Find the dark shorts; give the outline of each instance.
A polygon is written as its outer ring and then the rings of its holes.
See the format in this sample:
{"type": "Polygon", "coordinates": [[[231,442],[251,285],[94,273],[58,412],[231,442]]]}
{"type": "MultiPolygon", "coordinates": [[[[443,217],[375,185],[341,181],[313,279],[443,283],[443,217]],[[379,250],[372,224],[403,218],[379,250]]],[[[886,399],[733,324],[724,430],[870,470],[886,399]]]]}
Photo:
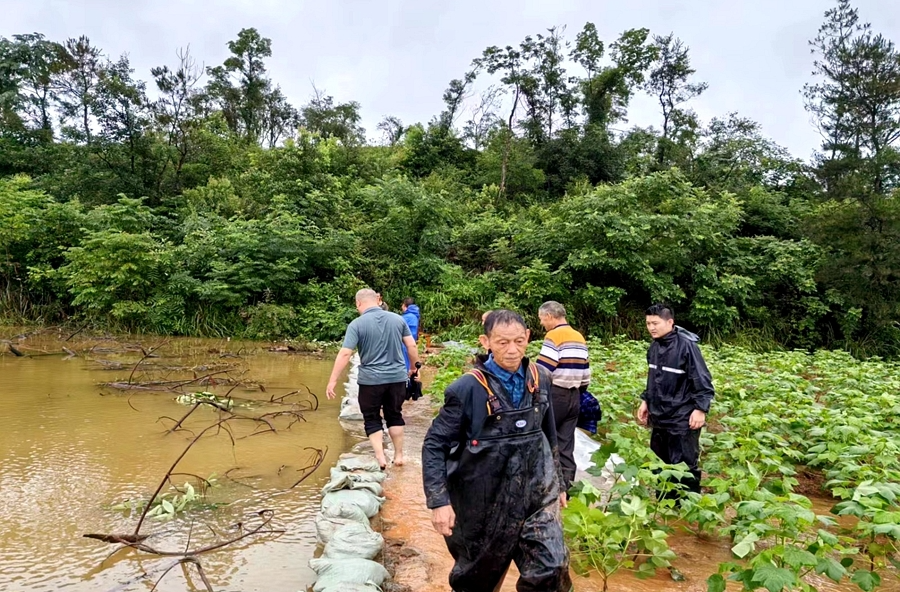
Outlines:
{"type": "Polygon", "coordinates": [[[358,398],[360,409],[363,415],[365,429],[367,436],[383,430],[381,413],[383,409],[384,420],[388,427],[405,426],[401,411],[406,394],[406,382],[393,383],[377,385],[359,385],[359,393],[358,398]]]}

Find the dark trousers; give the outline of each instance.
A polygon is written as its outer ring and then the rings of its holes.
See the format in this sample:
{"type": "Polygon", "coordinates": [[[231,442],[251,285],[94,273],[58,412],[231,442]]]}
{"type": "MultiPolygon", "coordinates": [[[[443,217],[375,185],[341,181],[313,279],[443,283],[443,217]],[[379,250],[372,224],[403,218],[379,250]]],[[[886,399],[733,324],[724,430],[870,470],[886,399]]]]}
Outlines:
{"type": "Polygon", "coordinates": [[[692,477],[681,481],[690,492],[701,493],[700,487],[701,471],[699,467],[700,446],[699,444],[700,430],[679,430],[675,432],[659,428],[653,428],[651,436],[650,446],[653,451],[663,462],[674,465],[683,462],[687,465],[692,477]]]}
{"type": "MultiPolygon", "coordinates": [[[[455,563],[449,576],[450,588],[455,592],[497,592],[501,587],[511,563],[515,562],[520,575],[516,585],[517,592],[568,592],[573,589],[569,571],[568,552],[564,542],[558,504],[554,504],[539,511],[526,519],[517,532],[513,531],[492,541],[490,545],[467,544],[452,537],[445,539],[455,563]]],[[[461,529],[465,526],[458,523],[453,530],[461,529]]]]}
{"type": "Polygon", "coordinates": [[[560,484],[560,491],[568,491],[574,480],[576,469],[574,454],[575,431],[580,411],[580,392],[578,388],[565,389],[554,385],[551,388],[551,399],[555,420],[559,452],[560,462],[565,483],[560,484]]]}
{"type": "Polygon", "coordinates": [[[393,383],[377,385],[359,385],[358,401],[364,420],[365,431],[367,436],[383,430],[382,418],[381,414],[383,409],[384,420],[388,428],[405,425],[401,412],[406,393],[406,382],[393,383]]]}

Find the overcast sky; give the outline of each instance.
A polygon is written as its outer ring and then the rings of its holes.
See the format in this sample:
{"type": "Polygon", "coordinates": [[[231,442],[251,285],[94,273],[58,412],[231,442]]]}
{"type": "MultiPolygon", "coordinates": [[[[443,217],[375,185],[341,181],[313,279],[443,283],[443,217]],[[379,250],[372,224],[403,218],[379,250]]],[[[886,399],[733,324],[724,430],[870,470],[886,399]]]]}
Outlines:
{"type": "MultiPolygon", "coordinates": [[[[253,27],[272,40],[273,54],[268,71],[296,106],[308,101],[312,82],[339,101],[358,100],[369,137],[376,137],[375,125],[385,115],[396,115],[406,123],[425,122],[441,110],[441,95],[449,80],[460,77],[486,46],[517,44],[527,35],[538,33],[553,25],[567,25],[567,36],[572,39],[587,21],[594,22],[607,44],[628,28],[646,27],[658,34],[673,32],[689,46],[697,79],[709,82],[709,90],[692,105],[704,120],[733,111],[761,122],[764,133],[799,157],[808,158],[820,141],[805,112],[800,90],[810,77],[812,59],[807,43],[814,36],[833,0],[557,0],[539,2],[523,0],[219,0],[0,0],[0,36],[37,31],[58,41],[85,34],[109,56],[128,52],[138,77],[149,81],[151,66],[176,63],[175,49],[190,44],[192,54],[207,65],[219,65],[228,55],[226,44],[242,28],[253,27]]],[[[894,41],[900,42],[900,0],[855,0],[862,19],[894,41]]],[[[630,109],[629,123],[639,125],[660,125],[656,107],[649,98],[639,98],[630,109]]]]}

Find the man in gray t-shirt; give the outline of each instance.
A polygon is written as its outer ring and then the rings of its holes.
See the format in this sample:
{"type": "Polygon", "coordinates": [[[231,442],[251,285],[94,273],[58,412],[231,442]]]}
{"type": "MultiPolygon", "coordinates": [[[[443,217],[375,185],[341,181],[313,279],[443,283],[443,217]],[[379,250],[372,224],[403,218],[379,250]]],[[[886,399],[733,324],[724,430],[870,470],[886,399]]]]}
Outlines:
{"type": "Polygon", "coordinates": [[[401,411],[406,392],[407,377],[416,371],[415,365],[418,360],[417,346],[405,321],[399,315],[382,310],[378,303],[378,294],[370,289],[362,289],[356,293],[356,307],[360,315],[349,324],[342,347],[337,356],[326,391],[327,398],[334,399],[338,378],[349,362],[355,349],[359,352],[361,362],[358,376],[360,409],[363,413],[365,429],[380,465],[384,468],[386,464],[383,442],[382,411],[394,449],[394,465],[403,465],[403,428],[405,424],[401,411]],[[411,364],[408,372],[403,354],[405,346],[411,364]]]}

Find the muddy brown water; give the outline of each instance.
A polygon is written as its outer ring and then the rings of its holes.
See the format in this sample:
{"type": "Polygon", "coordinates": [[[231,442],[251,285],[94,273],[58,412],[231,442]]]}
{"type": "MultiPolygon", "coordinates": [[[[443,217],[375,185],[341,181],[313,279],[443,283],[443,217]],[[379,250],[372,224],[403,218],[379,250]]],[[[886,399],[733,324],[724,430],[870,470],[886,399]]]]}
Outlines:
{"type": "MultiPolygon", "coordinates": [[[[143,356],[139,351],[121,351],[124,341],[74,339],[63,344],[55,333],[14,341],[22,352],[35,357],[0,357],[0,590],[29,592],[42,590],[101,591],[148,590],[174,560],[125,550],[108,557],[114,546],[81,537],[83,533],[132,533],[138,516],[110,508],[124,500],[147,498],[191,439],[189,432],[165,435],[168,424],[161,416],[181,417],[189,408],[177,402],[173,393],[129,392],[101,387],[99,383],[127,379],[134,364],[143,356]],[[73,359],[58,353],[63,345],[81,354],[73,359]]],[[[151,521],[141,528],[156,548],[182,550],[190,540],[192,548],[214,541],[213,531],[224,537],[233,534],[236,522],[254,523],[248,515],[263,509],[275,510],[274,525],[285,533],[246,539],[230,547],[199,556],[215,590],[302,591],[314,578],[306,563],[315,550],[314,514],[318,510],[320,489],[338,455],[359,441],[337,422],[339,403],[321,397],[319,411],[304,412],[305,421],[274,433],[259,434],[232,442],[226,434],[205,438],[189,452],[176,471],[218,477],[217,486],[210,491],[208,501],[220,506],[195,510],[186,517],[165,522],[151,521]],[[298,487],[289,489],[311,457],[306,447],[329,448],[321,468],[298,487]]],[[[161,357],[146,360],[147,367],[199,366],[200,376],[213,364],[232,364],[239,368],[244,379],[265,385],[266,393],[257,386],[235,389],[232,396],[265,402],[274,394],[285,394],[304,385],[323,396],[332,361],[309,356],[267,352],[262,344],[174,338],[157,351],[161,357]]],[[[180,567],[161,580],[158,591],[204,589],[195,576],[190,587],[180,567]]],[[[195,432],[215,420],[215,411],[203,409],[185,424],[195,432]]],[[[138,371],[135,378],[186,376],[185,369],[138,371]]],[[[248,412],[269,410],[265,404],[246,403],[248,412]]],[[[237,439],[253,431],[249,425],[234,428],[237,439]]],[[[224,393],[225,386],[186,387],[224,393]]],[[[14,330],[0,329],[2,339],[16,335],[14,330]]],[[[163,340],[142,338],[145,348],[163,340]]],[[[175,477],[179,485],[190,477],[175,477]]]]}

